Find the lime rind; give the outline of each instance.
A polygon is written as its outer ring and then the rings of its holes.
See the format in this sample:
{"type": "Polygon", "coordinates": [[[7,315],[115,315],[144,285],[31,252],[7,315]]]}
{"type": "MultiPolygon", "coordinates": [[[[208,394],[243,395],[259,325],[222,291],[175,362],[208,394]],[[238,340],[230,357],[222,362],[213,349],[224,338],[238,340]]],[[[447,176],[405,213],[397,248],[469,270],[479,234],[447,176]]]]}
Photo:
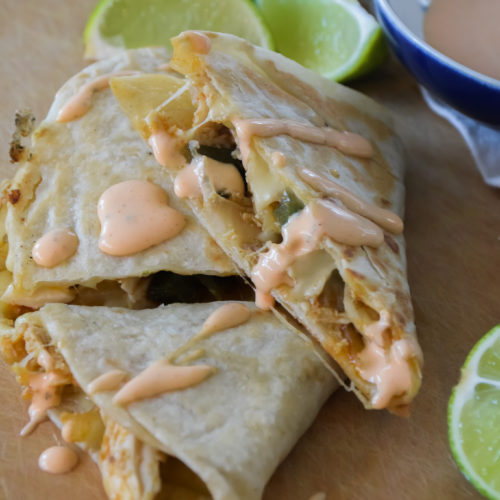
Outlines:
{"type": "Polygon", "coordinates": [[[93,29],[97,28],[96,20],[100,18],[103,11],[108,7],[112,0],[100,0],[99,2],[89,17],[85,26],[83,34],[83,40],[85,44],[87,44],[91,36],[93,29]]]}
{"type": "Polygon", "coordinates": [[[350,59],[350,65],[345,65],[328,77],[339,82],[343,82],[347,80],[353,80],[361,77],[371,72],[382,64],[387,58],[389,53],[382,30],[377,26],[366,43],[362,48],[359,55],[350,59]]]}
{"type": "Polygon", "coordinates": [[[388,50],[382,30],[374,18],[364,10],[364,8],[356,1],[349,0],[343,3],[344,7],[357,19],[359,28],[359,38],[360,42],[356,48],[357,49],[344,64],[330,73],[325,73],[323,76],[340,82],[352,79],[358,78],[370,72],[384,62],[388,55],[388,50]]]}
{"type": "Polygon", "coordinates": [[[264,36],[262,40],[265,40],[265,44],[261,45],[262,47],[270,50],[274,50],[275,46],[273,37],[260,11],[256,5],[252,0],[242,0],[247,4],[250,9],[259,20],[260,22],[260,27],[264,36]]]}
{"type": "MultiPolygon", "coordinates": [[[[118,27],[112,35],[106,33],[108,9],[119,8],[122,2],[118,0],[101,0],[90,16],[84,29],[83,37],[85,45],[85,58],[102,58],[111,56],[125,48],[135,48],[148,45],[169,45],[168,38],[156,41],[156,35],[142,37],[149,38],[148,42],[141,41],[141,32],[136,30],[138,40],[130,42],[130,33],[126,36],[118,27]]],[[[233,14],[237,14],[239,19],[245,19],[244,23],[233,23],[238,27],[234,30],[229,29],[227,19],[228,3],[213,1],[214,13],[219,9],[219,17],[215,16],[211,17],[212,21],[217,18],[216,25],[220,27],[220,23],[233,34],[244,37],[249,36],[251,42],[272,50],[274,46],[272,35],[265,23],[260,12],[251,0],[230,0],[230,5],[233,14]]],[[[167,19],[173,15],[174,24],[180,31],[195,29],[216,31],[210,21],[198,11],[197,18],[195,5],[184,15],[179,13],[178,6],[174,6],[174,13],[169,12],[169,2],[165,2],[164,7],[160,1],[158,8],[158,15],[159,19],[167,19]]],[[[137,9],[136,16],[150,11],[155,6],[143,0],[136,0],[137,9]]],[[[152,20],[151,27],[154,29],[147,32],[151,35],[159,25],[152,20]]],[[[178,32],[172,33],[165,36],[176,36],[178,32]]],[[[202,5],[205,10],[210,3],[202,5]]],[[[124,31],[128,31],[124,23],[124,31]]]]}
{"type": "Polygon", "coordinates": [[[382,30],[373,16],[366,11],[357,0],[322,0],[308,4],[307,0],[294,0],[289,3],[285,0],[257,0],[257,5],[261,10],[273,36],[278,51],[327,78],[339,81],[351,80],[365,75],[380,65],[387,57],[389,53],[382,30]],[[344,49],[340,52],[336,52],[334,39],[330,48],[323,48],[322,62],[318,64],[317,51],[314,40],[310,40],[309,57],[304,51],[304,45],[298,45],[295,38],[291,40],[287,39],[289,32],[286,28],[288,19],[294,20],[304,17],[309,11],[309,5],[314,8],[314,12],[324,12],[320,19],[314,19],[314,23],[320,22],[316,29],[306,35],[307,37],[326,32],[330,36],[337,33],[342,36],[344,28],[341,20],[345,17],[352,19],[353,23],[356,27],[356,44],[351,47],[351,53],[344,60],[344,49]],[[328,25],[326,19],[331,19],[336,25],[328,25]]]}
{"type": "Polygon", "coordinates": [[[500,500],[500,492],[494,489],[477,473],[475,468],[468,458],[462,447],[463,440],[461,432],[462,428],[461,417],[465,404],[474,397],[476,387],[483,382],[500,390],[500,381],[479,375],[479,366],[483,356],[500,338],[500,324],[491,330],[477,342],[467,357],[462,368],[460,381],[453,390],[448,405],[448,435],[452,454],[459,468],[463,474],[480,493],[491,500],[500,500]]]}

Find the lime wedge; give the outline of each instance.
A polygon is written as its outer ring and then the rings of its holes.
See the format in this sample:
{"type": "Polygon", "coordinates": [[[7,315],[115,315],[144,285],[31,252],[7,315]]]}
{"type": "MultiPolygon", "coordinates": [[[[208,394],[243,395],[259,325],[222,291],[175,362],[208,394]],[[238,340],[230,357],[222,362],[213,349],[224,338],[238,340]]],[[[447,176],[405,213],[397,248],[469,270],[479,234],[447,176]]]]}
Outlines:
{"type": "Polygon", "coordinates": [[[191,29],[216,31],[234,34],[266,48],[273,48],[272,38],[258,11],[251,1],[246,0],[101,0],[91,15],[84,30],[85,58],[103,58],[111,55],[118,49],[151,46],[170,46],[170,38],[177,35],[182,31],[191,29]]]}
{"type": "Polygon", "coordinates": [[[500,325],[494,328],[479,341],[468,356],[462,368],[462,375],[459,384],[454,388],[448,407],[448,424],[450,445],[455,459],[460,469],[467,478],[482,494],[491,499],[500,499],[500,325]]]}
{"type": "Polygon", "coordinates": [[[387,54],[387,50],[381,29],[373,17],[365,11],[356,0],[256,0],[258,5],[271,31],[277,51],[326,77],[340,81],[362,76],[383,62],[387,54]]]}

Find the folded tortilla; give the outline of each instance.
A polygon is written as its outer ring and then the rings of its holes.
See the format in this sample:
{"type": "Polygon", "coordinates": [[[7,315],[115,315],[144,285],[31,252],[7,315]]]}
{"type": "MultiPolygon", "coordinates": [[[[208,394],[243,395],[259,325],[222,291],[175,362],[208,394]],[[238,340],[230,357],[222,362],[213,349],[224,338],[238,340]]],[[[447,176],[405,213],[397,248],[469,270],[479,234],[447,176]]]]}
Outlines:
{"type": "Polygon", "coordinates": [[[258,263],[280,243],[289,222],[319,201],[327,203],[377,234],[378,244],[345,243],[330,236],[323,236],[314,249],[296,259],[287,267],[287,280],[271,289],[271,295],[315,336],[352,381],[352,386],[366,407],[402,411],[412,400],[420,386],[422,357],[416,338],[412,307],[406,273],[405,245],[403,235],[377,224],[375,212],[383,209],[394,220],[403,216],[404,195],[402,149],[387,112],[367,97],[321,77],[280,55],[254,46],[231,35],[202,32],[185,32],[173,40],[174,52],[170,67],[183,75],[187,82],[180,92],[173,93],[161,106],[146,113],[143,104],[149,83],[143,78],[143,88],[132,97],[124,94],[118,81],[134,80],[130,77],[119,78],[113,87],[116,97],[143,137],[154,145],[156,134],[168,134],[172,151],[156,157],[175,177],[186,167],[194,170],[200,195],[186,195],[192,209],[220,246],[248,277],[252,277],[258,263]],[[358,154],[300,137],[288,131],[249,136],[242,133],[239,124],[260,120],[302,126],[315,133],[336,132],[342,137],[348,134],[370,146],[371,154],[358,154]],[[235,164],[241,159],[246,186],[245,196],[230,196],[218,185],[220,174],[209,172],[207,156],[235,164]],[[353,212],[346,204],[346,196],[368,207],[363,213],[353,212]],[[345,193],[339,197],[332,193],[331,185],[345,193]]]}
{"type": "MultiPolygon", "coordinates": [[[[103,437],[102,425],[89,424],[96,417],[87,411],[83,416],[64,414],[59,420],[79,419],[74,440],[85,441],[100,435],[98,454],[105,487],[110,498],[154,498],[160,487],[159,462],[165,453],[168,457],[164,468],[171,483],[166,488],[173,495],[166,498],[201,498],[209,493],[215,500],[258,499],[273,471],[312,421],[324,401],[337,384],[312,342],[278,320],[273,314],[259,310],[251,303],[240,302],[252,311],[249,320],[239,325],[218,331],[193,343],[174,363],[186,366],[207,365],[213,368],[213,373],[197,385],[181,390],[175,390],[123,405],[113,402],[117,389],[88,395],[102,413],[105,428],[103,437]],[[199,479],[187,473],[184,466],[190,469],[199,479]]],[[[44,370],[37,362],[43,350],[52,361],[52,370],[60,374],[69,371],[80,391],[86,392],[91,382],[110,370],[122,370],[131,379],[160,359],[167,358],[196,335],[211,313],[228,303],[217,302],[206,304],[176,304],[149,310],[135,311],[119,308],[73,306],[61,304],[49,304],[38,311],[20,316],[13,327],[4,327],[0,339],[4,358],[12,365],[24,385],[29,385],[30,377],[44,370]]],[[[72,390],[63,390],[62,406],[72,390]]]]}
{"type": "Polygon", "coordinates": [[[234,274],[234,266],[196,219],[185,202],[176,198],[169,175],[158,167],[150,151],[124,116],[108,87],[93,93],[88,111],[78,119],[64,123],[57,122],[58,114],[65,104],[86,84],[104,75],[132,71],[152,73],[169,57],[163,49],[146,49],[138,51],[130,51],[88,67],[68,81],[58,92],[47,117],[32,134],[32,144],[24,154],[15,177],[4,185],[5,247],[8,251],[5,268],[12,273],[12,285],[3,299],[8,302],[39,308],[45,302],[67,302],[75,295],[70,287],[77,285],[92,287],[103,281],[146,276],[162,269],[181,274],[196,274],[226,275],[234,274]],[[102,253],[98,247],[100,228],[97,212],[97,203],[102,193],[114,184],[135,179],[147,180],[161,187],[167,194],[169,206],[181,212],[187,220],[185,227],[177,236],[133,255],[119,257],[102,253]],[[68,260],[52,268],[41,267],[32,260],[32,249],[35,242],[47,232],[60,228],[70,228],[77,234],[79,243],[76,253],[68,260]]]}

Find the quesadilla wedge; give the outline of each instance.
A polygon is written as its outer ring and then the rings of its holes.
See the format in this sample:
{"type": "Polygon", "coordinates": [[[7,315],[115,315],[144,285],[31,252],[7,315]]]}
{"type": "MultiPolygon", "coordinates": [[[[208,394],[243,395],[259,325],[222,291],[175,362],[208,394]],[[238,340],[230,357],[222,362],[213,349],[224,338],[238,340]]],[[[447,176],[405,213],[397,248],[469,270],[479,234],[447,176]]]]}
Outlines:
{"type": "MultiPolygon", "coordinates": [[[[180,274],[229,275],[235,273],[233,264],[193,215],[188,205],[174,195],[172,182],[168,174],[158,167],[151,153],[124,115],[109,89],[109,75],[146,72],[151,74],[169,57],[163,49],[145,49],[128,52],[90,66],[69,80],[58,93],[47,117],[31,135],[31,144],[18,157],[19,169],[13,179],[3,183],[3,247],[6,254],[3,302],[36,308],[48,302],[68,302],[75,299],[79,288],[103,287],[110,293],[110,283],[147,276],[161,270],[180,274]],[[139,208],[129,217],[133,223],[122,229],[125,241],[118,252],[102,246],[103,227],[110,216],[106,213],[101,218],[98,209],[105,193],[112,189],[136,185],[146,193],[139,208]],[[178,226],[172,234],[161,234],[163,220],[173,215],[177,217],[178,226]],[[63,246],[60,242],[51,246],[50,238],[65,238],[66,245],[73,246],[62,261],[57,260],[63,246]],[[159,221],[150,221],[153,213],[158,215],[159,221]]],[[[125,196],[131,204],[138,195],[129,189],[125,196]]],[[[154,95],[150,93],[149,105],[155,104],[154,95]]],[[[118,232],[121,228],[111,227],[107,233],[118,232]]],[[[19,118],[20,126],[30,120],[19,118]]],[[[170,81],[179,81],[179,77],[170,76],[170,81]]]]}
{"type": "Polygon", "coordinates": [[[292,330],[270,313],[259,310],[249,302],[215,302],[207,304],[177,304],[146,310],[49,304],[37,311],[23,315],[12,325],[3,324],[0,340],[3,356],[17,374],[31,403],[30,415],[37,415],[38,392],[52,392],[54,405],[51,410],[62,427],[63,438],[83,444],[97,456],[109,498],[153,499],[161,488],[159,463],[167,457],[162,468],[167,478],[161,498],[259,499],[272,472],[312,421],[325,399],[336,386],[336,381],[311,341],[292,330]],[[60,410],[70,406],[76,392],[87,404],[83,413],[60,410]],[[49,386],[36,385],[42,376],[49,386]],[[122,375],[111,381],[114,372],[122,375]]]}
{"type": "Polygon", "coordinates": [[[255,285],[259,306],[269,309],[276,300],[308,329],[340,366],[352,382],[352,387],[367,408],[386,408],[403,413],[420,386],[422,357],[416,338],[411,301],[406,276],[405,244],[401,233],[404,199],[402,150],[388,114],[373,101],[348,88],[326,80],[278,54],[254,46],[231,35],[203,32],[186,32],[173,39],[174,55],[168,67],[182,74],[187,81],[160,106],[146,111],[143,96],[148,94],[147,77],[124,76],[111,82],[115,95],[143,138],[148,141],[157,159],[175,178],[176,195],[188,200],[199,219],[220,246],[255,285]],[[134,97],[122,90],[135,81],[134,97]],[[236,177],[235,172],[243,174],[244,188],[236,177]]]}

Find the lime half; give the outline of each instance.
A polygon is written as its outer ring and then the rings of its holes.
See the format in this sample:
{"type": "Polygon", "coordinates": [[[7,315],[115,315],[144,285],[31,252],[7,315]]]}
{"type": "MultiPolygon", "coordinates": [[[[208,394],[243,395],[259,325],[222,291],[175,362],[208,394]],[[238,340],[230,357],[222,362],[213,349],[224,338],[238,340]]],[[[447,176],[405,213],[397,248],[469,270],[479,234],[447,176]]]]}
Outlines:
{"type": "Polygon", "coordinates": [[[459,384],[454,388],[448,407],[448,421],[450,445],[455,459],[462,472],[481,493],[491,499],[500,499],[500,325],[494,328],[479,341],[468,356],[462,368],[462,375],[459,384]]]}
{"type": "Polygon", "coordinates": [[[111,55],[118,49],[151,46],[170,46],[170,38],[185,30],[206,30],[230,33],[246,39],[255,44],[268,48],[273,48],[272,38],[258,11],[251,1],[246,0],[101,0],[87,22],[84,33],[85,58],[103,58],[111,55]]]}
{"type": "Polygon", "coordinates": [[[341,81],[361,76],[378,66],[387,57],[387,50],[381,29],[374,18],[355,0],[256,0],[271,31],[277,51],[326,77],[341,81]]]}

